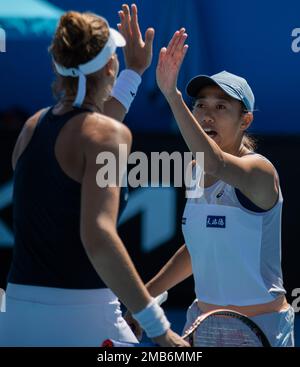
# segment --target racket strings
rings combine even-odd
[[[211,316],[204,320],[199,327],[196,328],[193,337],[193,342],[194,346],[207,347],[252,347],[263,346],[258,336],[252,331],[250,327],[240,320],[235,318],[231,318],[220,316]]]

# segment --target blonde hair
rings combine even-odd
[[[102,18],[92,13],[87,12],[82,13],[70,11],[61,16],[59,23],[50,46],[49,51],[57,63],[68,68],[72,67],[76,67],[89,61],[95,57],[102,49],[107,41],[109,36],[109,29],[106,21]],[[76,94],[78,82],[78,78],[68,77],[63,77],[58,74],[56,79],[52,86],[52,90],[55,97],[58,99],[63,91],[69,94]],[[87,76],[87,90],[91,89],[95,83],[97,78],[93,75]]]

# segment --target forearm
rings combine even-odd
[[[204,152],[204,169],[206,173],[213,175],[218,171],[220,164],[222,164],[222,151],[214,141],[208,137],[204,130],[201,127],[185,103],[180,92],[176,91],[172,96],[168,96],[167,99],[178,125],[182,135],[186,143],[196,160],[196,152]]]
[[[186,247],[184,244],[163,267],[158,273],[158,274],[149,281],[146,286],[149,292],[154,298],[165,291],[170,289],[192,275],[192,269],[190,256]]]
[[[140,277],[137,272],[131,259],[121,240],[116,232],[107,233],[103,236],[98,236],[99,240],[88,247],[87,253],[93,266],[103,281],[120,299],[133,314],[145,308],[150,301],[150,296]]]

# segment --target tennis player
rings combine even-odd
[[[154,29],[147,29],[144,43],[139,28],[136,5],[130,9],[125,4],[120,12],[119,32],[109,27],[106,19],[90,13],[67,12],[61,18],[50,49],[57,76],[55,91],[59,96],[58,102],[50,108],[39,111],[28,120],[18,140],[13,153],[14,179],[14,220],[15,242],[13,260],[8,278],[7,295],[7,312],[0,325],[0,346],[100,346],[104,339],[110,338],[122,341],[138,342],[122,316],[117,295],[133,313],[146,330],[148,336],[161,346],[189,346],[178,335],[171,331],[170,325],[158,303],[149,294],[141,280],[116,230],[118,215],[126,200],[126,192],[117,187],[99,188],[96,183],[97,172],[101,166],[96,164],[97,155],[102,152],[112,152],[118,161],[118,144],[131,145],[131,132],[121,123],[134,97],[143,73],[151,63]],[[123,47],[127,69],[122,72],[115,83],[119,65],[115,51],[117,47]]]
[[[294,312],[286,300],[282,277],[281,262],[281,215],[283,198],[281,193],[278,174],[270,161],[255,152],[253,142],[246,132],[253,120],[254,96],[250,87],[245,79],[226,71],[210,76],[198,75],[187,84],[187,93],[196,100],[192,112],[188,109],[177,86],[177,79],[180,68],[188,47],[185,43],[187,36],[183,28],[175,33],[167,48],[162,48],[157,68],[157,83],[171,108],[185,142],[195,157],[197,152],[204,152],[204,166],[198,170],[198,182],[204,182],[204,192],[201,197],[187,200],[182,223],[182,227],[185,243],[153,279],[146,286],[153,297],[171,288],[193,274],[195,283],[196,299],[188,310],[186,328],[202,313],[222,308],[232,309],[252,318],[261,328],[273,346],[294,346],[293,330]],[[134,319],[127,315],[128,322],[134,325],[138,338],[141,331]]]

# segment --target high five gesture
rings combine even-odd
[[[177,90],[177,81],[180,68],[185,56],[188,49],[188,45],[185,42],[187,38],[187,34],[185,32],[185,28],[181,28],[180,30],[175,32],[167,47],[168,48],[163,47],[160,52],[159,59],[157,67],[156,72],[157,83],[160,89],[167,99],[174,94]]]
[[[148,28],[145,33],[145,42],[143,39],[140,29],[138,19],[138,13],[137,6],[134,4],[131,5],[131,13],[128,4],[124,4],[119,12],[119,16],[121,21],[122,22],[118,24],[118,28],[126,40],[126,45],[123,49],[126,67],[133,70],[142,75],[145,70],[150,66],[152,59],[152,52],[154,36],[154,28]]]

